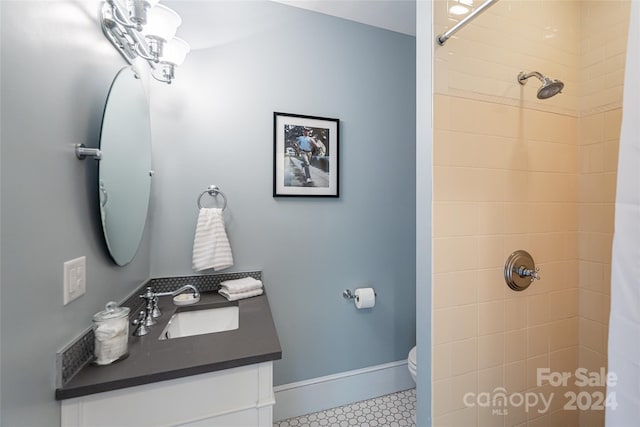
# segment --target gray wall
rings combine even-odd
[[[283,384],[403,359],[415,342],[415,102],[415,38],[271,2],[218,2],[168,2],[187,22],[195,11],[214,33],[218,22],[226,22],[227,34],[219,34],[215,40],[195,40],[203,48],[192,51],[169,90],[152,90],[152,126],[154,133],[155,169],[151,234],[151,272],[153,276],[189,274],[198,195],[210,184],[216,184],[228,195],[227,228],[236,263],[230,271],[262,269],[283,351],[283,360],[275,364],[275,384]],[[273,111],[340,118],[340,177],[341,195],[340,199],[272,198]],[[358,311],[341,297],[342,289],[373,286],[379,295],[374,310]]]
[[[59,406],[55,400],[55,352],[90,325],[91,316],[109,300],[120,300],[147,277],[190,273],[190,256],[198,195],[209,183],[217,183],[229,195],[228,228],[236,259],[234,270],[262,269],[284,351],[284,360],[276,365],[276,383],[285,383],[405,358],[415,335],[415,62],[413,38],[276,4],[224,4],[220,14],[237,12],[246,16],[243,32],[207,49],[196,50],[180,70],[175,85],[152,84],[152,125],[154,129],[156,175],[152,205],[152,224],[132,265],[116,267],[106,253],[97,217],[94,161],[76,161],[72,145],[78,142],[97,147],[102,112],[111,81],[124,62],[103,36],[97,22],[99,1],[4,1],[0,2],[0,91],[1,279],[0,294],[1,361],[0,426],[54,426],[59,424]],[[272,199],[271,194],[273,110],[341,118],[341,199]],[[87,256],[87,294],[67,306],[62,305],[62,262],[83,255]],[[379,296],[375,310],[358,312],[340,297],[342,289],[374,285]],[[288,52],[310,52],[328,60],[326,66],[310,68],[305,75],[289,63]],[[221,3],[186,2],[200,12]],[[199,34],[216,31],[214,26],[199,30]]]
[[[54,399],[55,377],[55,352],[91,325],[91,316],[112,299],[119,300],[149,276],[149,245],[146,237],[135,261],[125,268],[116,267],[106,253],[98,219],[95,185],[97,168],[93,160],[78,161],[74,155],[72,144],[82,142],[93,147],[97,146],[104,104],[112,79],[125,62],[103,36],[97,21],[98,1],[61,1],[0,1],[1,75],[1,250],[1,391],[0,424],[4,426],[54,426],[59,424],[59,405]],[[87,257],[87,294],[63,307],[63,262],[83,255]]]

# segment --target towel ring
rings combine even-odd
[[[204,195],[208,193],[210,196],[214,197],[220,194],[224,200],[224,204],[222,208],[223,212],[226,208],[227,204],[227,199],[223,192],[215,185],[210,185],[207,189],[200,194],[198,198],[197,203],[199,209],[202,209],[201,200]]]

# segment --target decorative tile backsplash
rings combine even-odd
[[[261,281],[261,271],[253,271],[249,272],[242,272],[222,273],[203,275],[196,275],[156,278],[152,278],[146,281],[121,304],[121,306],[130,308],[130,317],[134,316],[142,309],[143,301],[139,296],[144,293],[145,287],[151,287],[154,292],[170,292],[188,284],[195,286],[200,292],[209,292],[218,290],[222,281],[251,277]],[[86,331],[56,354],[57,371],[57,387],[61,387],[94,358],[94,334],[91,326]]]

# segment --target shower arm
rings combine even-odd
[[[442,46],[448,39],[477,16],[485,10],[497,2],[499,0],[488,0],[481,5],[475,10],[453,27],[442,34],[437,36],[436,39],[437,43]]]
[[[523,85],[526,84],[528,78],[532,77],[533,76],[537,77],[541,82],[545,83],[545,76],[544,76],[540,73],[536,71],[531,71],[533,72],[525,73],[520,73],[518,77],[518,79],[519,83]]]

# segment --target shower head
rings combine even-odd
[[[534,71],[529,73],[521,72],[518,75],[518,82],[522,85],[526,84],[528,78],[534,76],[540,80],[543,84],[540,88],[537,93],[537,97],[540,99],[547,99],[561,92],[564,87],[564,83],[559,80],[551,79],[547,77],[536,71]]]

